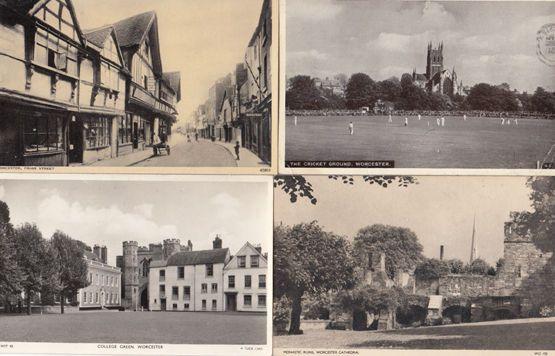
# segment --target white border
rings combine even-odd
[[[218,356],[222,355],[245,356],[259,355],[268,356],[272,355],[272,318],[273,268],[273,177],[261,175],[244,176],[232,175],[212,175],[208,176],[194,175],[185,176],[181,175],[118,175],[98,174],[94,175],[70,174],[25,174],[8,173],[0,175],[0,181],[5,180],[38,181],[42,180],[51,181],[111,181],[148,182],[243,182],[266,183],[267,189],[266,207],[269,212],[266,221],[266,240],[268,244],[267,301],[266,345],[241,345],[153,344],[97,343],[60,343],[28,342],[13,342],[3,341],[0,334],[0,354],[54,354],[75,355],[78,349],[79,354],[88,355],[125,355],[129,354],[148,355],[209,355]],[[139,349],[138,345],[161,345],[162,349]],[[1,323],[9,323],[9,317],[0,317]],[[116,345],[115,349],[104,348],[98,345]],[[125,345],[133,345],[134,349],[126,349]],[[136,327],[129,324],[129,328]]]

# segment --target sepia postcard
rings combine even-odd
[[[278,20],[272,8],[277,7],[277,0],[142,0],[0,0],[0,166],[7,171],[48,171],[56,173],[215,173],[270,174],[276,172],[277,153],[272,144],[277,138],[277,101],[272,101],[272,92],[278,92],[277,49]]]
[[[274,213],[274,261],[273,340],[275,355],[363,355],[424,354],[458,354],[470,352],[477,354],[496,354],[551,355],[555,349],[555,265],[554,255],[555,177],[402,176],[396,177],[364,176],[279,176],[275,178]]]
[[[448,174],[551,175],[555,164],[555,1],[480,1],[292,0],[281,1],[280,74],[282,83],[280,97],[280,173],[285,174],[385,174]]]
[[[77,354],[220,355],[271,355],[272,237],[273,186],[271,176],[251,176],[63,175],[5,175],[0,178],[0,354]]]

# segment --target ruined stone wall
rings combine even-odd
[[[496,278],[495,276],[474,275],[453,275],[455,274],[439,278],[439,294],[446,297],[453,296],[459,296],[465,298],[471,298],[492,295],[496,295],[495,290],[494,282]]]

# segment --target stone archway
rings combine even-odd
[[[448,318],[455,324],[461,323],[470,322],[471,317],[471,313],[470,308],[463,305],[451,305],[443,310],[442,315],[443,319]]]
[[[405,309],[398,309],[396,312],[396,322],[404,326],[418,326],[423,325],[426,319],[427,313],[427,308],[420,305],[412,304],[414,305],[410,305]]]
[[[148,288],[144,288],[140,294],[140,306],[145,310],[149,310],[149,303]]]

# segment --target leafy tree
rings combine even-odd
[[[316,86],[313,79],[309,76],[299,75],[290,79],[289,82],[290,86],[286,93],[286,102],[289,109],[296,110],[315,110],[323,108],[325,105],[325,100]]]
[[[423,89],[417,86],[412,83],[412,77],[408,77],[404,74],[401,80],[401,91],[400,98],[397,104],[400,109],[409,110],[425,110],[431,108],[431,102],[428,93]]]
[[[341,290],[336,294],[334,302],[337,303],[345,312],[364,311],[378,315],[384,312],[390,312],[405,304],[407,297],[402,288],[392,287],[394,288],[378,288],[367,285],[361,284],[350,290]]]
[[[390,79],[378,82],[377,87],[378,97],[383,100],[394,102],[397,101],[401,93],[401,88],[398,78],[393,78],[395,79]]]
[[[470,274],[485,275],[487,275],[489,270],[490,270],[491,266],[485,261],[483,259],[477,258],[468,264],[466,268],[466,272]]]
[[[14,230],[10,220],[9,206],[4,202],[0,200],[0,297],[4,302],[6,312],[8,313],[10,301],[14,295],[19,293],[21,286],[20,284],[22,276],[19,270],[15,256],[15,251]]]
[[[466,102],[470,109],[476,110],[499,111],[514,111],[518,110],[518,102],[514,93],[492,85],[484,83],[480,83],[472,87],[466,99]]]
[[[289,334],[296,334],[303,333],[300,329],[300,318],[302,310],[302,299],[305,293],[314,295],[328,291],[352,287],[355,283],[355,264],[351,256],[351,249],[349,243],[343,238],[332,233],[323,231],[317,222],[299,224],[292,227],[279,225],[274,228],[274,297],[279,298],[285,295],[291,300],[291,318]]]
[[[16,258],[18,266],[22,274],[21,286],[25,292],[27,307],[27,314],[31,315],[31,301],[34,294],[46,286],[51,285],[54,291],[57,287],[52,285],[57,278],[56,273],[56,267],[54,263],[53,252],[42,236],[36,225],[26,223],[15,229],[15,234]]]
[[[372,108],[377,98],[377,94],[375,82],[366,74],[362,73],[356,73],[351,76],[347,85],[346,92],[346,104],[349,109],[359,109],[366,106]]]
[[[449,266],[450,272],[450,273],[455,274],[459,274],[463,273],[464,269],[464,262],[459,259],[451,259],[446,261]]]
[[[543,87],[538,87],[532,96],[530,101],[535,111],[544,112],[555,113],[555,93],[547,92]]]
[[[530,197],[532,208],[532,212],[520,212],[512,215],[513,220],[516,224],[516,228],[519,235],[524,236],[531,236],[532,240],[542,251],[549,252],[555,252],[555,177],[536,177],[528,179],[527,184],[531,191]]]
[[[74,240],[64,233],[60,231],[56,231],[51,238],[50,243],[56,253],[57,275],[59,278],[59,283],[60,287],[59,291],[61,303],[61,313],[64,313],[65,298],[68,296],[74,296],[78,290],[85,287],[89,284],[87,278],[87,265],[84,259],[84,251],[78,241]]]
[[[415,276],[420,279],[426,280],[437,279],[445,276],[451,272],[451,267],[448,262],[433,258],[426,258],[415,268]]]
[[[290,201],[293,203],[297,202],[299,197],[308,199],[314,206],[317,202],[317,199],[315,195],[310,181],[307,176],[293,176],[285,175],[283,176],[276,176],[274,179],[274,188],[280,187],[282,191],[290,196]],[[406,187],[411,184],[417,184],[416,177],[406,176],[361,176],[360,179],[371,185],[377,185],[386,188],[396,183],[398,187]],[[353,185],[359,177],[347,176],[329,176],[328,178],[333,180],[340,181],[344,184]]]
[[[370,254],[377,254],[384,253],[386,257],[386,271],[389,277],[392,279],[397,271],[408,271],[413,269],[423,258],[422,251],[423,249],[415,233],[410,230],[410,229],[379,224],[377,224],[360,229],[354,239],[354,248],[359,263],[366,265]]]

